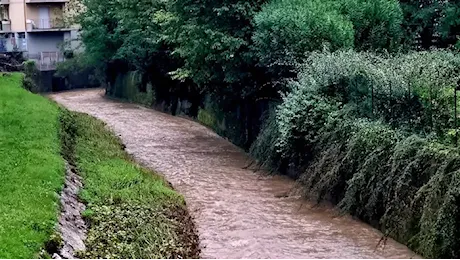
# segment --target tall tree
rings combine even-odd
[[[189,78],[202,87],[214,92],[223,92],[230,95],[245,95],[246,91],[250,91],[251,87],[256,79],[255,62],[250,50],[251,40],[253,29],[251,22],[254,15],[259,9],[264,0],[247,1],[243,0],[223,0],[219,1],[211,0],[173,0],[172,9],[177,18],[177,33],[172,40],[176,46],[175,52],[184,60],[184,65],[179,70],[175,71],[174,76],[181,79]]]
[[[432,47],[444,48],[451,47],[457,44],[460,31],[460,2],[453,0],[400,0],[404,15],[405,43],[410,46],[422,49],[428,49]]]

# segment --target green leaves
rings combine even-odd
[[[410,47],[414,47],[424,49],[428,49],[432,47],[444,48],[451,47],[458,43],[458,37],[460,29],[460,20],[459,16],[460,4],[458,1],[446,1],[410,0],[400,0],[405,19],[403,25],[406,34],[404,41]]]
[[[213,92],[222,92],[221,85],[241,86],[252,79],[246,68],[254,66],[249,49],[252,30],[251,20],[262,1],[255,1],[227,0],[219,2],[206,0],[200,1],[181,0],[172,2],[172,10],[177,16],[177,38],[171,39],[176,47],[174,52],[185,62],[179,71],[187,71],[187,74],[180,73],[181,76],[188,75],[196,84]],[[235,94],[239,95],[238,87]]]
[[[254,54],[258,59],[260,66],[268,67],[269,71],[277,77],[285,77],[295,64],[309,56],[311,51],[326,49],[333,51],[341,49],[385,49],[393,51],[398,49],[402,32],[401,33],[402,13],[399,4],[396,0],[380,0],[376,1],[354,0],[327,1],[314,0],[310,1],[294,0],[272,0],[263,6],[262,10],[255,15],[254,20],[255,31],[252,38],[254,43],[252,47]]]
[[[151,65],[152,61],[163,46],[163,41],[166,37],[162,34],[162,26],[171,20],[171,15],[165,10],[166,6],[166,1],[152,1],[142,0],[134,2],[126,0],[111,1],[91,0],[83,0],[88,11],[81,14],[80,19],[83,31],[82,36],[83,41],[86,47],[86,53],[93,58],[94,64],[102,64],[107,63],[113,60],[122,60],[137,69],[144,70]]]
[[[257,13],[254,19],[256,29],[253,37],[255,53],[260,60],[261,64],[267,66],[278,61],[285,62],[295,62],[306,56],[306,52],[322,49],[325,44],[333,51],[342,48],[349,48],[353,46],[354,33],[353,28],[353,24],[344,17],[327,2],[314,0],[315,1],[289,0],[274,0],[263,7],[261,12]]]

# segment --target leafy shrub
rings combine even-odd
[[[91,69],[95,69],[92,65],[90,60],[88,56],[84,54],[78,54],[68,58],[63,62],[61,62],[57,64],[57,68],[56,75],[61,77],[65,77],[67,76],[76,74],[85,70]]]
[[[23,79],[23,87],[28,90],[34,93],[38,93],[40,90],[40,72],[36,66],[35,62],[31,60],[29,60],[24,62],[24,73],[25,75]]]
[[[275,73],[283,75],[282,69],[286,69],[308,56],[308,52],[321,50],[325,45],[331,52],[343,48],[374,49],[385,49],[393,51],[398,49],[402,33],[401,28],[402,12],[397,0],[384,0],[372,1],[358,0],[322,1],[316,0],[312,1],[290,0],[273,0],[263,6],[262,10],[255,15],[254,20],[255,29],[253,37],[254,44],[253,49],[260,62],[260,65],[268,67]]]
[[[174,217],[169,210],[161,207],[156,208],[149,205],[134,202],[129,204],[96,206],[92,206],[93,215],[90,219],[92,227],[89,231],[88,236],[85,242],[87,246],[86,252],[81,253],[81,257],[88,258],[169,258],[196,257],[190,248],[194,248],[187,241],[179,240],[178,235],[181,231],[180,228],[187,228],[187,223],[180,223],[182,219]]]
[[[448,51],[421,52],[395,56],[379,55],[366,52],[357,53],[353,51],[340,51],[335,53],[323,52],[312,53],[300,69],[298,84],[309,91],[334,98],[345,104],[354,104],[360,116],[371,118],[380,118],[393,125],[403,127],[421,133],[435,132],[442,137],[453,125],[453,92],[459,78],[457,71],[460,67],[460,60],[458,56]],[[303,95],[297,88],[289,96]]]
[[[403,21],[403,14],[398,0],[375,0],[371,1],[365,0],[343,0],[341,1],[333,1],[341,12],[343,14],[351,21],[352,21],[355,32],[354,37],[355,46],[360,50],[379,49],[386,49],[392,51],[399,49],[402,35],[402,30],[401,25]]]
[[[430,49],[431,47],[446,48],[458,45],[459,18],[458,14],[460,5],[459,1],[437,1],[415,0],[399,0],[405,17],[403,25],[403,28],[405,32],[404,39],[405,43],[408,47],[420,49]]]
[[[298,61],[305,56],[306,52],[322,49],[325,44],[332,50],[336,50],[342,48],[349,48],[353,47],[354,35],[353,24],[336,10],[326,1],[278,0],[273,0],[264,6],[261,11],[256,14],[254,18],[255,31],[253,37],[255,53],[262,65],[269,66],[279,61],[284,62]]]

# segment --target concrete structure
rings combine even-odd
[[[0,16],[1,20],[0,37],[0,52],[23,52],[26,58],[32,59],[36,61],[40,70],[52,70],[56,68],[56,63],[64,59],[62,52],[65,42],[71,42],[77,40],[78,33],[76,28],[65,23],[64,14],[64,8],[68,0],[0,0],[0,5],[1,9]],[[75,46],[75,43],[68,45]]]

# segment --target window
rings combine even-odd
[[[0,8],[0,19],[3,20],[9,20],[8,9],[5,5],[1,5]]]

